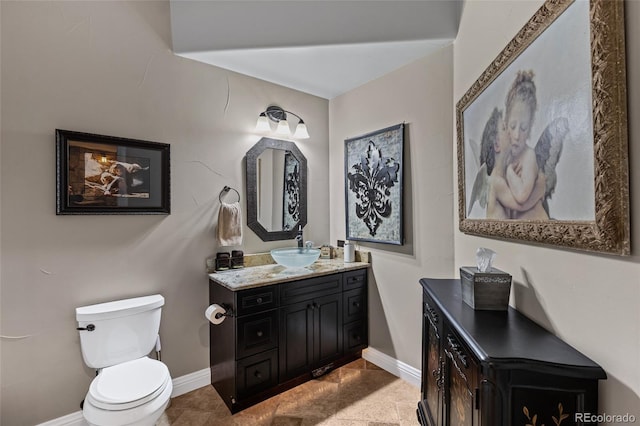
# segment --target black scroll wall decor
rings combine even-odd
[[[345,202],[347,239],[399,245],[403,245],[403,167],[404,124],[399,124],[394,126],[345,140]]]

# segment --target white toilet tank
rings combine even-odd
[[[159,330],[161,315],[161,308],[164,304],[164,297],[159,294],[109,302],[75,308],[79,328],[94,330],[79,330],[82,353],[86,365],[96,369],[102,368],[143,357],[148,355],[155,346]]]

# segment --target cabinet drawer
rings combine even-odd
[[[342,274],[335,274],[333,275],[323,276],[299,281],[282,284],[280,291],[280,299],[281,305],[285,305],[299,302],[326,295],[336,293],[342,291]]]
[[[278,307],[278,285],[271,285],[273,286],[268,286],[245,290],[238,292],[237,309],[237,315],[240,316],[259,312]]]
[[[266,313],[262,313],[238,318],[237,323],[237,346],[236,359],[242,358],[262,352],[276,347],[278,343],[278,310],[273,310]]]
[[[349,290],[357,288],[361,288],[365,286],[367,282],[367,269],[361,269],[355,271],[345,272],[343,275],[343,286],[344,290]]]
[[[237,362],[237,396],[240,398],[253,394],[271,387],[277,385],[278,369],[278,350],[273,350],[245,358]]]
[[[359,320],[351,323],[344,326],[343,334],[344,342],[344,349],[345,353],[362,349],[366,347],[368,343],[368,333],[367,322],[363,320]]]
[[[356,289],[344,292],[343,297],[343,319],[344,323],[349,323],[356,320],[362,319],[366,317],[367,307],[366,292],[362,289]]]

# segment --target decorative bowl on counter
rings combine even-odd
[[[277,264],[287,267],[305,267],[314,263],[319,257],[321,252],[320,249],[314,248],[301,248],[296,247],[292,248],[286,248],[274,249],[269,252]]]

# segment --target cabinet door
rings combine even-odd
[[[444,351],[446,358],[445,370],[448,384],[447,385],[448,394],[445,400],[445,410],[447,417],[447,425],[452,426],[476,426],[479,424],[478,419],[478,412],[475,405],[474,383],[475,375],[478,371],[468,353],[460,344],[454,335],[448,334],[446,339]]]
[[[312,309],[314,313],[314,355],[313,360],[314,366],[322,366],[342,356],[343,344],[342,305],[342,294],[334,294],[327,296],[314,299],[312,303]]]
[[[338,293],[286,306],[280,309],[280,378],[281,382],[307,372],[312,368],[324,366],[343,355],[342,294]]]
[[[313,302],[309,300],[280,308],[279,358],[280,372],[280,382],[304,373],[308,370],[313,360],[313,333],[314,315]]]
[[[423,347],[423,366],[424,376],[422,393],[429,412],[430,420],[434,425],[438,425],[442,424],[443,383],[444,381],[444,361],[441,356],[440,345],[440,316],[425,300],[423,308],[423,331],[424,335]]]

